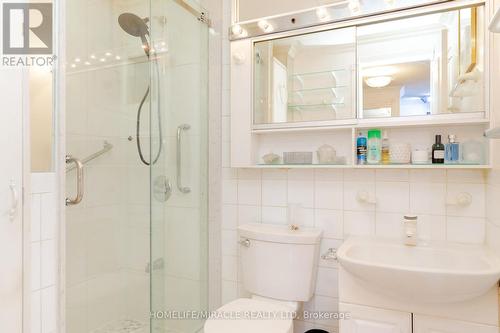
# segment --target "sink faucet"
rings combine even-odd
[[[417,223],[418,217],[415,215],[405,215],[404,218],[405,240],[404,242],[406,246],[416,246],[417,244]]]

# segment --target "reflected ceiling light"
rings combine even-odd
[[[117,60],[121,60],[121,57],[117,55],[118,56],[115,56],[116,61]]]
[[[72,69],[73,68],[76,68],[76,64],[71,64]]]
[[[390,66],[381,66],[377,67],[374,67],[366,68],[362,70],[363,77],[387,76],[395,75],[398,71],[396,67]]]
[[[90,55],[91,60],[92,59],[96,59],[96,57],[93,53],[92,55]]]
[[[259,28],[261,28],[264,32],[269,33],[273,31],[274,29],[272,25],[266,20],[260,20],[258,23]]]
[[[376,77],[370,77],[365,79],[366,84],[370,87],[375,88],[380,88],[388,86],[392,81],[392,77],[388,76],[378,76]]]
[[[107,52],[106,51],[105,56],[109,57],[113,55],[112,54],[111,52]]]
[[[78,63],[82,60],[79,58],[75,58],[75,62]]]
[[[101,62],[105,62],[107,60],[105,58],[101,58],[100,60]]]
[[[87,66],[91,65],[92,64],[88,61],[86,61],[83,63]]]
[[[355,14],[359,13],[361,9],[360,1],[358,0],[349,0],[349,8],[352,13]]]
[[[324,21],[329,19],[328,11],[324,7],[320,7],[316,9],[316,14],[318,18],[320,21]]]

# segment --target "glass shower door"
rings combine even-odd
[[[82,202],[66,207],[63,277],[65,297],[61,307],[62,331],[72,333],[94,333],[197,332],[202,326],[202,320],[153,319],[155,311],[198,311],[207,309],[207,47],[208,27],[197,19],[196,10],[179,0],[73,0],[66,3],[66,13],[65,137],[67,154],[84,162],[84,192]],[[69,164],[66,174],[66,195],[71,198],[76,192],[77,171]]]
[[[207,275],[208,255],[207,173],[208,147],[208,100],[207,96],[208,54],[208,26],[199,20],[204,10],[200,7],[173,0],[152,1],[152,17],[160,16],[165,25],[165,29],[156,29],[153,21],[151,36],[157,57],[151,61],[151,79],[154,103],[161,109],[160,118],[151,108],[151,154],[162,149],[162,160],[151,166],[151,264],[151,326],[154,332],[194,333],[203,328],[202,318],[193,318],[187,313],[207,311],[208,279]],[[162,137],[156,129],[162,127]]]

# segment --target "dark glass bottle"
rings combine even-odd
[[[445,147],[441,140],[441,135],[436,135],[435,138],[435,143],[432,147],[432,163],[435,164],[444,164],[445,158]]]

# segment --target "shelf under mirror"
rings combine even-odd
[[[295,109],[303,111],[314,111],[315,108],[319,111],[323,111],[328,107],[332,109],[334,111],[338,108],[336,107],[341,107],[345,106],[345,103],[321,103],[319,104],[296,104],[288,105],[289,110],[290,109]]]

